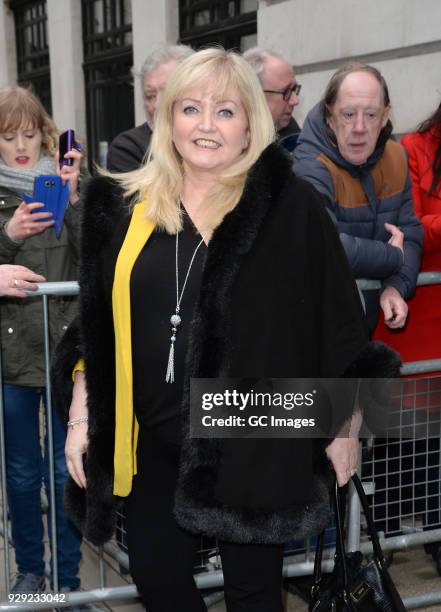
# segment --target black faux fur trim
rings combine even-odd
[[[290,161],[282,150],[276,145],[270,145],[251,169],[242,197],[234,209],[224,217],[222,224],[215,230],[209,245],[204,269],[200,294],[195,310],[190,332],[187,362],[187,386],[185,393],[184,405],[188,405],[189,377],[199,377],[222,376],[222,365],[227,362],[227,348],[224,344],[226,327],[228,323],[226,316],[229,310],[228,298],[244,257],[248,253],[256,238],[271,204],[277,200],[292,175]]]
[[[399,376],[400,368],[402,364],[398,353],[384,343],[376,341],[372,341],[367,344],[365,348],[350,365],[345,372],[345,377],[352,378],[395,378]]]
[[[175,498],[175,516],[181,526],[191,532],[219,538],[223,540],[239,543],[272,544],[283,544],[293,539],[301,539],[319,533],[329,522],[332,515],[329,492],[333,481],[332,471],[327,465],[313,483],[314,490],[309,505],[301,505],[273,512],[267,512],[252,508],[233,508],[211,502],[197,503],[189,485],[205,487],[207,477],[212,478],[203,468],[193,475],[192,483],[183,482],[182,486],[178,488]],[[183,471],[192,470],[191,462],[198,461],[198,447],[196,443],[193,447],[194,457],[187,450],[186,459],[189,463],[183,465]]]
[[[89,423],[89,435],[90,445],[84,460],[84,465],[88,484],[86,490],[79,488],[71,478],[68,482],[65,493],[65,505],[70,517],[88,540],[95,544],[101,544],[112,537],[116,523],[117,498],[113,495],[113,464],[115,419],[114,400],[114,347],[111,303],[108,297],[109,290],[103,284],[101,258],[103,249],[109,244],[116,227],[128,210],[124,208],[122,190],[116,182],[105,177],[96,177],[88,181],[83,192],[84,206],[82,225],[82,264],[80,278],[80,320],[69,328],[56,351],[52,372],[54,391],[65,418],[68,414],[72,389],[71,374],[73,366],[80,356],[84,357],[88,374],[87,381],[94,381],[88,385]]]

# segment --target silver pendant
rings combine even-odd
[[[170,319],[170,323],[171,323],[173,327],[177,327],[181,323],[181,319],[179,315],[177,314],[173,314]]]
[[[170,339],[171,343],[170,348],[166,374],[166,379],[165,379],[167,383],[174,383],[174,345],[176,340],[176,336],[177,328],[181,322],[181,317],[176,313],[179,311],[179,307],[177,307],[176,311],[177,312],[170,317],[170,322],[172,326],[172,335]]]
[[[169,356],[167,365],[166,378],[167,383],[174,383],[174,347],[176,339],[177,328],[181,323],[181,318],[179,315],[180,305],[186,286],[187,282],[196,254],[203,242],[203,237],[194,250],[193,254],[189,263],[184,281],[181,291],[179,293],[178,265],[179,237],[178,239],[179,234],[176,232],[175,262],[176,284],[176,306],[175,313],[170,317],[170,321],[172,328],[172,335],[170,339],[171,343],[169,352]]]

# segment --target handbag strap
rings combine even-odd
[[[340,489],[336,479],[334,487],[335,524],[336,530],[336,544],[335,563],[339,562],[341,566],[343,581],[343,586],[346,591],[348,584],[348,578],[346,560],[346,554],[344,538],[344,524],[345,514],[342,509],[345,503],[345,496],[346,486]]]
[[[347,588],[347,571],[345,555],[344,534],[344,522],[345,514],[341,507],[345,502],[343,498],[344,493],[340,492],[337,480],[335,480],[333,499],[334,506],[336,537],[336,546],[335,559],[340,561],[343,575],[344,587]],[[313,578],[313,585],[311,591],[313,596],[322,578],[322,572],[321,567],[323,555],[325,529],[317,537],[316,550],[315,554]]]
[[[322,561],[324,544],[324,536],[325,530],[323,530],[317,537],[315,556],[314,563],[313,579],[313,583],[312,590],[316,588],[320,582],[322,577],[321,565]]]
[[[384,556],[372,516],[371,510],[362,484],[358,475],[354,474],[351,478],[356,490],[364,513],[367,525],[368,533],[372,543],[374,556],[375,560],[383,567],[386,567]]]

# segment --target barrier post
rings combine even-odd
[[[3,553],[5,573],[5,585],[6,593],[10,593],[10,566],[9,543],[8,516],[7,491],[6,480],[6,461],[5,442],[4,419],[3,389],[2,368],[2,362],[1,349],[0,351],[0,450],[1,472],[2,513],[3,515],[3,526],[4,542]]]
[[[46,293],[43,297],[44,340],[45,369],[46,377],[46,422],[48,441],[49,465],[50,498],[49,502],[51,510],[51,519],[49,528],[51,531],[51,553],[52,573],[51,578],[53,590],[57,593],[59,589],[58,578],[58,552],[57,537],[56,514],[56,504],[54,452],[53,433],[53,420],[51,391],[50,370],[50,349],[48,301]]]

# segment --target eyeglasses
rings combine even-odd
[[[288,87],[281,91],[279,90],[264,90],[265,93],[272,93],[279,94],[283,96],[284,101],[288,101],[294,92],[297,97],[299,95],[302,87],[302,85],[298,83],[296,83],[293,85]]]

